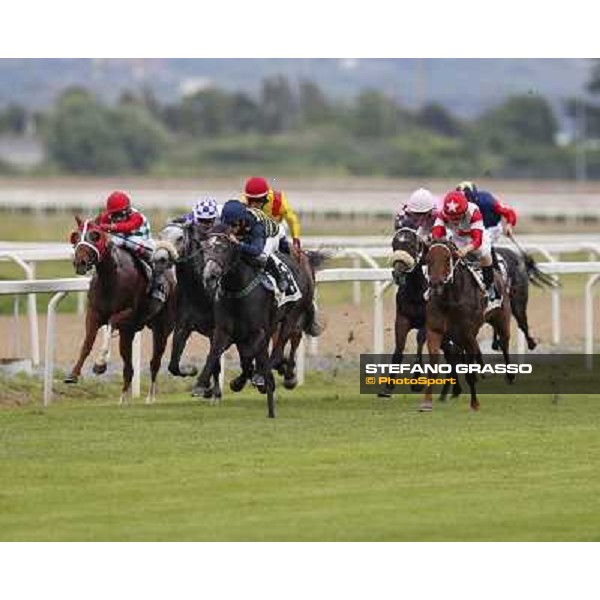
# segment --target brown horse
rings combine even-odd
[[[500,307],[486,312],[487,302],[485,292],[479,284],[466,261],[457,255],[457,248],[452,242],[445,240],[435,240],[430,246],[425,259],[428,273],[430,295],[426,307],[426,335],[431,364],[438,364],[439,352],[446,335],[457,347],[463,362],[483,365],[483,359],[477,339],[478,332],[486,321],[494,328],[506,363],[510,362],[508,349],[510,336],[510,304],[500,274],[495,272],[496,285],[501,294],[502,302]],[[465,375],[471,394],[471,410],[478,410],[480,406],[476,393],[476,375],[471,373]],[[424,412],[432,411],[432,390],[430,385],[426,390],[420,409]],[[509,382],[514,381],[514,375],[506,375]]]
[[[150,314],[150,300],[147,293],[148,279],[141,266],[130,252],[111,243],[107,233],[90,220],[83,221],[77,216],[78,229],[71,234],[71,242],[75,248],[74,265],[76,273],[83,276],[95,266],[96,270],[90,284],[86,317],[86,334],[81,349],[79,358],[65,382],[77,383],[83,365],[92,348],[99,328],[105,325],[118,330],[120,339],[119,347],[123,363],[123,384],[120,404],[130,398],[133,373],[132,358],[132,346],[135,333],[147,326],[153,331],[153,354],[150,362],[151,374],[151,386],[146,402],[154,402],[156,394],[156,378],[168,337],[174,328],[174,280],[171,274],[167,278],[166,301],[155,314]]]

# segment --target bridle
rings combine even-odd
[[[450,268],[449,272],[446,276],[442,281],[437,283],[437,285],[445,286],[448,282],[453,282],[454,278],[454,274],[457,266],[463,262],[463,258],[456,258],[456,255],[452,248],[447,243],[439,242],[433,242],[429,247],[429,253],[434,248],[439,247],[444,249],[448,254],[450,258]],[[431,281],[428,286],[431,287]]]
[[[87,235],[89,226],[90,220],[85,220],[80,235],[80,239],[76,245],[74,250],[75,254],[80,246],[84,246],[89,248],[93,250],[97,258],[97,262],[101,262],[101,256],[100,252],[96,246],[90,242],[85,239]]]

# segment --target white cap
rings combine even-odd
[[[413,213],[425,213],[433,210],[437,204],[437,199],[428,189],[420,188],[412,193],[406,206],[406,211]]]

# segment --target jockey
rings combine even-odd
[[[214,225],[218,223],[221,209],[214,198],[208,196],[197,201],[192,211],[180,217],[176,218],[173,222],[178,223],[182,223],[185,225],[192,224],[197,226],[203,232],[209,231]]]
[[[467,181],[463,181],[457,186],[456,190],[464,193],[468,201],[477,205],[480,210],[483,220],[485,229],[489,232],[490,238],[492,245],[498,242],[502,234],[509,235],[517,221],[517,215],[514,209],[501,203],[489,192],[477,189],[474,183]]]
[[[154,243],[151,237],[150,225],[146,217],[139,211],[132,207],[129,196],[122,191],[115,191],[108,196],[105,210],[100,213],[96,219],[96,223],[104,230],[111,234],[111,241],[116,246],[125,248],[141,259],[150,267],[152,273],[150,297],[155,301],[151,307],[151,312],[155,312],[166,299],[165,288],[165,275],[154,272],[151,259],[154,248]]]
[[[464,193],[457,191],[451,191],[444,197],[442,208],[435,221],[432,230],[432,237],[436,239],[450,237],[457,247],[459,257],[464,258],[470,253],[478,258],[482,269],[482,274],[488,297],[488,310],[500,306],[501,299],[494,281],[494,273],[489,235],[485,229],[483,220],[480,210],[475,204],[468,201]]]
[[[430,237],[432,228],[437,215],[437,211],[438,199],[428,190],[424,188],[419,188],[410,195],[407,203],[400,206],[395,215],[394,222],[396,231],[402,227],[408,221],[417,226],[417,233],[421,239],[426,240]]]
[[[246,180],[244,191],[245,200],[248,207],[261,210],[279,224],[285,220],[289,228],[292,239],[293,247],[295,251],[301,251],[301,246],[300,236],[301,232],[299,219],[289,204],[283,191],[277,191],[269,187],[268,182],[263,178],[257,177],[253,177]]]
[[[277,250],[289,251],[286,238],[281,236],[280,227],[275,221],[265,214],[258,210],[249,208],[237,200],[229,200],[224,204],[221,216],[221,222],[232,228],[231,240],[238,244],[242,254],[257,260],[275,280],[280,291],[285,292],[294,284],[286,264],[274,254]]]

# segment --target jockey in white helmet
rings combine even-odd
[[[429,237],[438,212],[439,199],[428,190],[424,188],[419,188],[411,194],[407,202],[399,207],[395,215],[394,223],[397,230],[409,221],[418,227],[418,234],[423,240]]]

